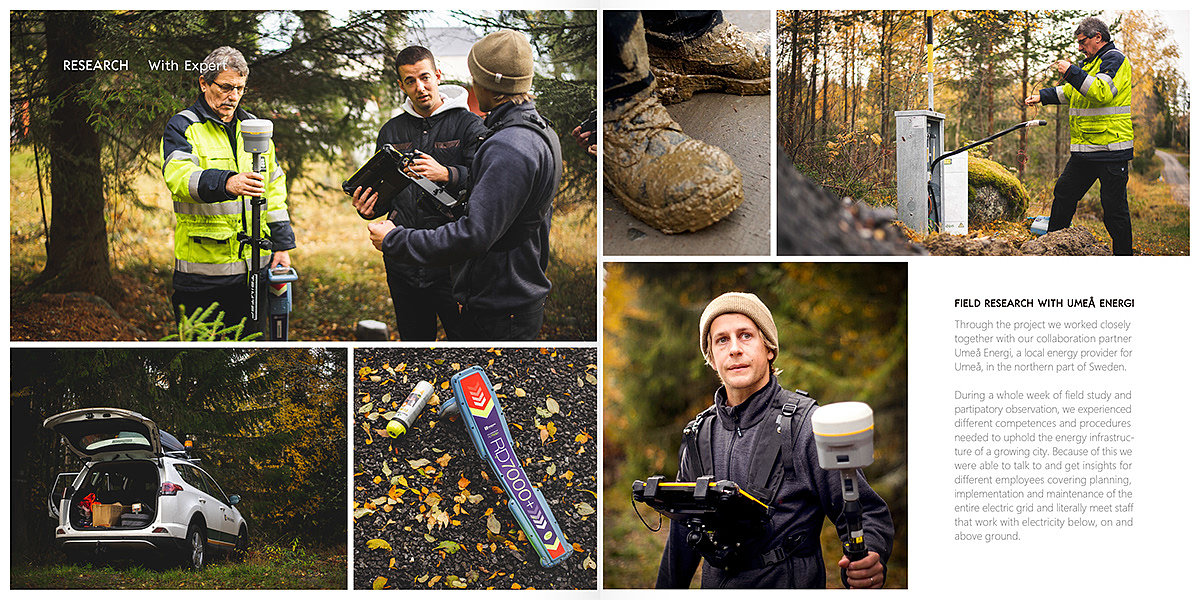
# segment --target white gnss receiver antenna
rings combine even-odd
[[[864,536],[856,470],[870,465],[873,461],[873,411],[867,404],[860,402],[840,402],[819,407],[814,411],[811,421],[818,453],[819,467],[828,470],[838,470],[841,476],[841,491],[844,502],[843,514],[846,518],[848,537],[843,543],[844,554],[853,562],[866,557],[867,553]]]

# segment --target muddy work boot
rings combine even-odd
[[[673,47],[655,45],[652,35],[647,37],[651,71],[657,80],[659,96],[664,105],[689,100],[695,92],[712,91],[742,95],[762,95],[770,92],[770,42],[765,32],[753,35],[747,34],[734,25],[724,21],[706,34]]]
[[[603,128],[604,184],[635,217],[668,234],[703,229],[729,214],[743,202],[742,175],[729,156],[719,148],[688,137],[659,101],[651,89],[641,93],[614,109],[605,109]]]

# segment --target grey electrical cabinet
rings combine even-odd
[[[940,190],[942,186],[942,165],[938,165],[931,174],[929,170],[929,163],[943,152],[945,115],[931,110],[895,111],[896,127],[896,152],[897,208],[901,220],[912,230],[923,235],[928,233],[930,217],[928,202],[929,196],[928,185],[931,180]]]

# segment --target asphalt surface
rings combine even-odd
[[[668,106],[667,110],[689,136],[723,148],[742,172],[745,201],[739,208],[716,224],[696,232],[665,234],[633,217],[612,194],[605,190],[603,220],[604,254],[612,256],[639,255],[770,255],[771,95],[743,96],[714,93],[698,93],[688,101]],[[773,15],[772,11],[724,11],[724,18],[749,33],[769,31]]]
[[[355,350],[354,372],[355,390],[350,406],[354,415],[354,511],[353,579],[355,588],[416,589],[597,589],[597,437],[596,354],[594,349],[538,348],[372,348]],[[474,364],[483,367],[493,385],[510,428],[516,452],[533,484],[540,488],[574,553],[562,564],[545,570],[506,506],[508,498],[474,448],[460,417],[435,421],[440,406],[453,397],[447,382],[453,374]],[[394,411],[421,379],[432,382],[436,395],[405,434],[393,440],[385,433],[388,420],[381,412]]]

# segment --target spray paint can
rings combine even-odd
[[[433,392],[433,387],[430,382],[422,380],[416,386],[398,409],[393,418],[388,424],[388,432],[393,438],[404,434],[407,428],[411,427],[417,416],[425,406]]]

